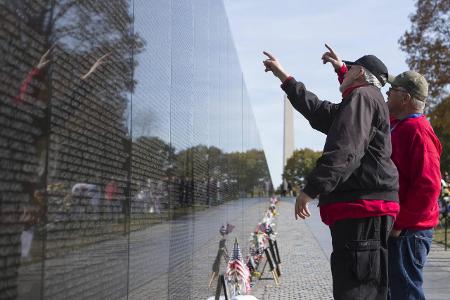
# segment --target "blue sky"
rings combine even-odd
[[[224,0],[231,28],[259,130],[274,184],[279,185],[281,181],[282,163],[283,93],[279,86],[280,82],[273,75],[264,72],[262,50],[269,51],[279,59],[287,71],[305,84],[307,88],[322,99],[337,102],[341,100],[336,76],[330,65],[323,65],[320,59],[325,50],[324,43],[330,45],[343,59],[354,60],[366,54],[374,54],[384,62],[392,74],[397,74],[408,69],[405,62],[406,56],[399,48],[398,40],[410,26],[409,15],[415,11],[415,1],[401,0],[340,1],[272,0]],[[306,120],[298,113],[294,111],[295,135],[295,148],[307,147],[321,151],[325,141],[325,135],[312,130]]]

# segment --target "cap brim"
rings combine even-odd
[[[356,63],[354,62],[343,60],[343,62],[347,65],[356,65]]]
[[[396,77],[395,75],[389,74],[388,73],[388,78],[387,83],[391,84],[391,86],[394,81]]]

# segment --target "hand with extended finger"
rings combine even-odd
[[[342,60],[340,58],[334,51],[331,47],[326,44],[325,43],[325,47],[329,50],[323,54],[322,57],[323,64],[326,64],[327,62],[331,63],[335,70],[337,70],[341,68],[343,64]]]
[[[264,60],[263,63],[265,67],[265,72],[271,72],[278,78],[283,82],[289,77],[289,74],[284,70],[282,66],[276,58],[268,52],[265,51],[262,53],[268,57],[268,59]]]
[[[308,204],[312,199],[306,194],[304,192],[300,192],[296,200],[295,211],[295,219],[297,220],[299,216],[300,218],[305,219],[311,215],[309,211]]]

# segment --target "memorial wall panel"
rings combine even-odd
[[[170,218],[170,212],[174,203],[170,197],[173,192],[173,181],[172,174],[174,154],[170,141],[171,65],[171,2],[163,0],[154,1],[140,0],[134,0],[134,30],[142,45],[142,49],[133,56],[137,64],[134,73],[135,87],[133,95],[132,124],[133,128],[132,133],[133,138],[132,149],[132,202],[130,216],[129,265],[129,299],[168,299],[168,271],[170,236],[167,232],[167,223]]]
[[[246,249],[251,226],[259,220],[247,219],[245,210],[250,207],[260,208],[259,201],[249,198],[269,196],[271,180],[224,6],[222,0],[92,0],[80,1],[64,0],[12,1],[2,0],[0,7],[0,299],[187,299],[207,298],[215,289],[207,287],[212,274],[224,271],[226,263],[219,254],[224,244],[218,229],[226,225],[240,241],[242,249]]]
[[[194,50],[194,28],[192,4],[190,0],[172,1],[171,24],[171,34],[172,38],[171,51],[171,77],[172,83],[177,83],[171,85],[171,113],[170,117],[171,123],[171,144],[176,152],[174,159],[175,188],[172,198],[180,209],[193,212],[193,203],[194,189],[192,155],[193,137],[193,98]],[[191,266],[193,250],[194,218],[180,219],[176,218],[170,225],[169,265],[168,276],[169,283],[168,288],[169,299],[178,299],[186,297],[192,293],[192,270]]]
[[[31,290],[38,294],[42,294],[42,269],[39,263],[45,259],[42,244],[43,230],[35,233],[36,226],[45,222],[45,218],[46,152],[48,147],[49,129],[48,122],[49,92],[49,81],[43,74],[44,64],[38,65],[40,58],[47,50],[49,36],[44,31],[42,27],[35,26],[33,20],[45,7],[38,4],[31,4],[26,7],[12,2],[2,2],[0,9],[0,39],[1,43],[0,66],[0,195],[1,202],[0,215],[0,261],[0,294],[2,298],[16,299],[25,295]]]
[[[44,287],[43,298],[54,299],[107,298],[127,295],[128,253],[127,227],[129,204],[131,158],[130,113],[132,84],[131,80],[133,63],[130,49],[133,44],[131,6],[130,1],[114,1],[114,7],[103,1],[86,1],[77,5],[67,1],[54,1],[51,6],[55,13],[52,23],[51,42],[54,46],[50,77],[51,81],[50,136],[47,169],[47,189],[45,241]]]

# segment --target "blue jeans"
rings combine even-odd
[[[399,299],[406,300],[420,300],[425,298],[422,286],[423,282],[423,269],[432,243],[433,229],[416,231],[404,230],[399,237],[390,237],[388,241],[388,255],[389,289],[389,299],[395,300]]]

